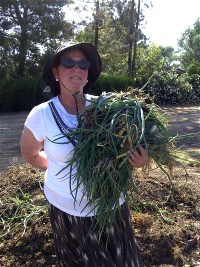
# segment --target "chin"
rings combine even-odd
[[[85,85],[80,84],[82,85],[78,84],[76,85],[72,85],[71,87],[74,92],[84,91],[83,90],[83,89]]]
[[[72,90],[74,93],[78,93],[83,92],[83,87],[75,87],[77,88],[73,88]]]

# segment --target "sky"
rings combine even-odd
[[[176,50],[177,46],[177,39],[181,39],[180,38],[182,34],[188,27],[192,27],[193,25],[200,16],[200,0],[152,0],[153,7],[150,9],[145,11],[144,15],[147,22],[146,25],[146,29],[144,29],[144,33],[150,38],[150,41],[158,45],[169,46],[173,46]]]
[[[193,25],[200,16],[200,0],[143,0],[140,2],[147,3],[152,2],[153,6],[149,9],[144,9],[144,14],[146,22],[146,26],[143,30],[144,34],[148,37],[150,42],[158,45],[167,46],[171,46],[177,49],[177,39],[181,39],[180,38],[182,34],[188,27],[192,27]],[[71,10],[71,19],[75,19],[77,22],[84,19],[85,15],[83,11],[78,17],[76,11]],[[91,14],[86,13],[87,16],[91,16],[92,12],[92,8],[91,9]]]

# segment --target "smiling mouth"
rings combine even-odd
[[[76,80],[81,80],[81,77],[76,77],[78,76],[74,77],[71,77],[71,79]]]

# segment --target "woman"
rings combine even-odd
[[[67,174],[69,170],[64,170],[58,176],[58,172],[66,166],[66,161],[70,160],[72,151],[74,147],[76,140],[66,138],[67,144],[59,144],[51,142],[56,136],[62,132],[69,132],[76,128],[78,114],[90,103],[91,95],[85,93],[88,88],[97,80],[101,72],[101,59],[95,47],[89,43],[78,43],[70,42],[63,45],[57,49],[54,55],[46,65],[43,72],[43,78],[54,97],[48,101],[33,108],[27,118],[21,140],[21,149],[24,159],[32,165],[45,171],[44,188],[44,192],[47,202],[53,233],[57,257],[58,266],[81,267],[139,267],[143,266],[138,248],[132,232],[128,207],[121,198],[120,216],[116,215],[116,219],[110,229],[110,234],[106,237],[106,230],[102,235],[100,240],[97,240],[97,236],[94,232],[90,234],[90,228],[95,218],[91,206],[83,210],[87,203],[87,199],[82,198],[82,190],[81,185],[78,191],[76,201],[72,197],[69,185],[69,179],[60,179]],[[140,146],[140,153],[136,152],[129,157],[129,163],[134,167],[141,167],[145,165],[146,159],[146,151]]]

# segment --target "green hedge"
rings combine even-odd
[[[21,111],[25,111],[29,110],[36,105],[42,102],[43,100],[41,86],[42,88],[42,84],[40,79],[36,77],[21,77],[23,78],[13,79],[4,79],[0,81],[0,111],[8,112]]]
[[[117,76],[106,74],[103,73],[99,79],[97,81],[88,91],[88,93],[90,93],[94,95],[99,95],[103,92],[118,91],[116,92],[124,91],[127,87],[135,85],[133,79],[126,76],[121,76],[119,75]]]
[[[146,88],[146,92],[148,92],[151,97],[153,97],[155,103],[159,105],[176,104],[200,104],[200,76],[196,76],[192,78],[186,74],[178,74],[172,71],[173,72],[167,72],[156,75],[150,80]]]
[[[200,75],[194,74],[196,75],[193,75],[189,76],[188,80],[191,85],[192,85],[192,89],[189,100],[190,103],[195,103],[199,104],[200,102]]]
[[[16,79],[6,79],[0,80],[0,112],[10,112],[23,111],[27,111],[31,110],[34,106],[47,100],[42,96],[43,85],[41,80],[37,77],[24,77]],[[103,91],[108,91],[119,90],[117,91],[125,90],[126,86],[133,85],[132,79],[125,77],[106,75],[102,74],[99,80],[92,86],[88,92],[95,95],[99,95]]]
[[[159,74],[153,77],[145,89],[146,93],[149,93],[154,99],[155,103],[163,105],[164,104],[174,104],[187,103],[200,104],[200,75],[188,76],[185,74],[179,75],[173,72]],[[46,101],[42,94],[43,85],[41,79],[37,77],[23,77],[16,79],[4,79],[0,80],[0,112],[6,112],[27,111],[31,110],[34,106]],[[107,92],[112,91],[124,91],[128,87],[133,85],[133,79],[123,76],[118,76],[102,74],[96,83],[92,86],[88,92],[95,95],[100,95],[103,91]]]

